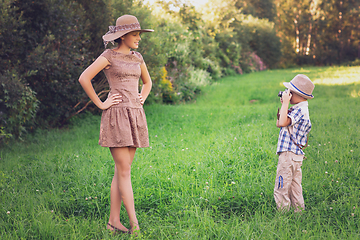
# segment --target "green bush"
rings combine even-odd
[[[211,83],[212,79],[209,72],[206,71],[202,69],[198,69],[191,67],[189,73],[189,83],[191,83],[199,87],[208,85]]]
[[[35,118],[37,110],[38,110],[39,102],[36,98],[36,93],[27,85],[23,84],[17,73],[15,71],[11,72],[6,72],[0,76],[0,143],[5,141],[7,138],[12,137],[21,138],[26,131],[33,128],[35,125]]]
[[[30,86],[37,94],[37,98],[40,102],[37,118],[38,123],[43,127],[50,127],[59,126],[65,123],[68,117],[74,111],[73,107],[79,102],[84,93],[80,85],[77,80],[82,71],[89,63],[92,59],[90,58],[86,48],[88,43],[86,42],[90,37],[86,35],[85,31],[88,25],[83,13],[83,8],[77,3],[73,1],[54,0],[26,1],[15,1],[14,4],[17,8],[16,13],[21,16],[25,23],[24,28],[26,29],[21,36],[25,41],[26,45],[22,47],[25,54],[18,65],[19,72]]]
[[[16,14],[17,8],[14,6],[12,6],[12,0],[3,0],[0,4],[0,66],[1,64],[0,73],[13,68],[20,62],[23,57],[24,39],[22,36],[25,31],[24,24],[25,26],[25,21],[23,20],[21,15]]]
[[[281,57],[281,47],[280,38],[276,34],[273,22],[270,22],[266,19],[259,19],[249,15],[246,16],[242,15],[239,20],[235,28],[239,41],[242,42],[241,38],[247,38],[246,40],[251,50],[255,52],[257,56],[259,56],[270,69],[276,67]],[[242,52],[247,52],[247,48],[246,50]]]

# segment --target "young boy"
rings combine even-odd
[[[278,119],[276,124],[280,129],[277,148],[277,153],[279,156],[274,192],[274,196],[278,209],[290,210],[290,205],[295,208],[295,212],[299,212],[305,208],[301,185],[302,177],[301,167],[304,156],[303,148],[307,145],[307,136],[311,129],[311,125],[308,108],[308,100],[313,98],[312,92],[314,88],[312,81],[305,75],[299,74],[293,78],[290,82],[283,83],[287,90],[282,93],[281,100],[282,105],[278,115]],[[288,111],[289,103],[293,105]]]

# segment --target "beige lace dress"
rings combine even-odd
[[[140,66],[144,61],[140,53],[132,51],[128,54],[120,53],[110,49],[106,49],[101,55],[107,59],[111,65],[108,69],[104,69],[104,72],[108,81],[110,88],[109,96],[118,92],[122,97],[122,102],[111,107],[103,111],[101,119],[99,142],[99,145],[106,147],[148,147],[149,145],[148,131],[145,113],[138,95],[139,91],[138,86],[141,73]]]

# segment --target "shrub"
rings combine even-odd
[[[197,69],[193,67],[192,66],[189,70],[189,82],[198,87],[209,85],[211,83],[212,79],[209,72],[206,71],[202,69]]]
[[[36,2],[26,1],[23,2],[17,1],[16,4],[24,20],[26,20],[26,30],[23,36],[27,43],[26,55],[19,66],[20,72],[31,88],[37,93],[37,97],[40,102],[37,118],[42,127],[48,127],[61,126],[72,112],[74,107],[84,94],[84,92],[77,80],[81,72],[91,60],[88,53],[84,47],[89,36],[86,36],[84,30],[87,26],[86,20],[83,18],[81,6],[75,2],[58,0],[44,0]]]
[[[281,46],[280,39],[277,35],[274,27],[274,23],[270,22],[266,19],[259,19],[249,15],[248,16],[240,15],[239,18],[239,22],[235,22],[234,26],[239,42],[243,42],[242,38],[249,38],[244,40],[246,41],[251,50],[247,49],[243,49],[242,53],[251,52],[255,52],[257,56],[259,56],[268,67],[272,68],[276,67],[281,57]]]
[[[9,72],[8,71],[1,75],[0,76],[0,142],[4,142],[5,139],[11,137],[21,138],[26,131],[33,128],[35,124],[35,118],[37,110],[38,110],[39,102],[36,98],[36,93],[29,87],[21,82],[21,80],[18,75],[15,71]]]

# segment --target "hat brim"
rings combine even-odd
[[[305,98],[306,99],[311,99],[315,97],[312,95],[306,95],[302,93],[291,85],[289,82],[283,82],[283,85],[287,88],[301,96]]]
[[[115,40],[127,34],[128,33],[132,32],[136,32],[138,31],[142,33],[143,32],[152,32],[155,30],[151,29],[142,29],[138,30],[128,30],[120,31],[113,33],[107,34],[102,36],[103,40],[108,42],[111,41]]]

